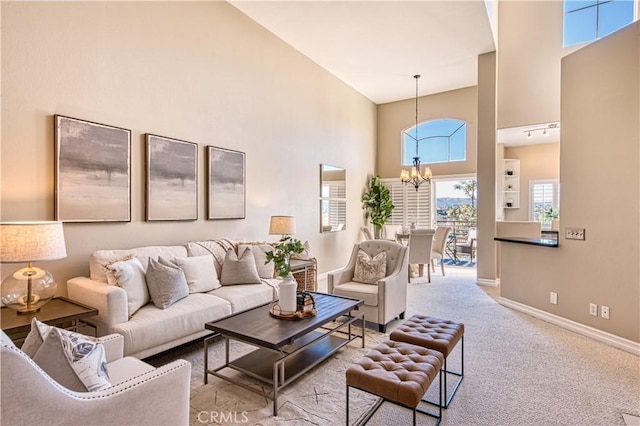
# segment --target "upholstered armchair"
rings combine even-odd
[[[89,392],[77,392],[69,390],[56,382],[23,352],[15,346],[7,336],[0,331],[1,392],[2,396],[0,424],[5,425],[184,425],[189,425],[190,381],[190,363],[183,360],[174,361],[158,368],[132,357],[123,357],[123,335],[114,334],[100,338],[105,347],[108,373],[112,386],[104,390]]]
[[[365,320],[377,324],[380,332],[386,332],[386,325],[392,320],[398,317],[403,319],[407,304],[408,262],[407,247],[392,241],[382,240],[371,240],[355,244],[349,262],[343,270],[328,274],[328,293],[365,300],[364,305],[360,307],[365,316]],[[371,259],[381,252],[386,250],[386,275],[372,284],[353,282],[358,252],[361,248]]]

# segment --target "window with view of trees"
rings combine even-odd
[[[580,0],[564,0],[564,47],[595,40],[603,37],[625,26],[633,21],[634,13],[634,0],[592,0],[588,1]]]
[[[403,133],[403,165],[407,166],[412,165],[413,157],[419,156],[422,164],[462,161],[466,160],[467,133],[465,121],[454,119],[440,119],[422,123],[412,127]],[[418,139],[417,154],[416,151],[416,139]]]
[[[545,181],[530,181],[530,220],[541,222],[544,227],[550,227],[553,219],[558,218],[559,212],[559,182],[556,180],[549,180]]]

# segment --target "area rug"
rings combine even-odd
[[[502,306],[475,283],[475,275],[465,268],[448,268],[446,277],[433,273],[431,284],[414,279],[408,287],[409,297],[407,316],[420,313],[465,323],[464,358],[465,377],[448,410],[444,410],[443,425],[576,425],[625,425],[623,414],[640,416],[640,363],[638,357]],[[156,366],[173,359],[184,358],[192,363],[190,424],[194,426],[208,424],[295,425],[345,425],[345,372],[349,365],[377,343],[388,336],[367,328],[365,350],[356,339],[280,393],[278,417],[272,416],[272,401],[212,376],[206,386],[203,382],[203,344],[199,342],[163,354],[150,360]],[[411,424],[411,411],[385,402],[368,424],[373,425]],[[350,412],[352,424],[376,401],[374,397],[352,390],[350,394]],[[210,362],[223,359],[223,341],[210,345]],[[460,367],[460,352],[457,346],[449,358],[449,366],[456,369]],[[243,353],[251,348],[238,343],[232,346],[232,355]],[[418,415],[418,424],[434,424],[433,419]],[[386,331],[390,332],[402,321],[393,321]],[[437,386],[432,386],[429,395],[435,397]]]

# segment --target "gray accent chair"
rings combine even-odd
[[[370,240],[355,244],[349,261],[344,269],[328,274],[328,293],[365,300],[364,305],[359,308],[364,312],[365,320],[377,324],[380,332],[385,334],[387,324],[396,318],[404,319],[407,304],[408,266],[408,252],[407,247],[392,241],[382,240]],[[359,249],[363,249],[371,258],[382,251],[387,251],[387,275],[375,284],[367,284],[352,281],[354,275],[357,255]]]
[[[184,360],[176,360],[158,368],[132,357],[123,357],[123,335],[115,334],[102,337],[107,359],[107,368],[112,386],[101,391],[85,392],[71,391],[57,383],[12,342],[5,333],[0,331],[1,398],[0,423],[6,425],[183,425],[189,425],[190,379],[191,364]]]

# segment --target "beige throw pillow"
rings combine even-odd
[[[139,309],[150,301],[148,290],[145,277],[145,272],[143,266],[137,258],[132,258],[128,260],[116,262],[106,267],[113,272],[113,276],[116,285],[124,289],[127,293],[128,305],[128,315],[130,317]]]
[[[273,261],[266,263],[266,253],[274,250],[274,247],[268,244],[250,244],[240,243],[238,246],[238,253],[241,257],[245,250],[252,249],[258,274],[262,278],[269,279],[274,277],[275,265]]]
[[[386,276],[386,272],[387,254],[385,250],[379,253],[372,258],[363,250],[359,248],[357,255],[353,280],[355,282],[359,282],[369,284],[377,284],[378,281]]]
[[[258,284],[262,282],[258,274],[253,253],[251,248],[246,248],[239,258],[233,250],[227,251],[222,268],[221,279],[221,284],[224,286],[228,285],[247,284]]]

